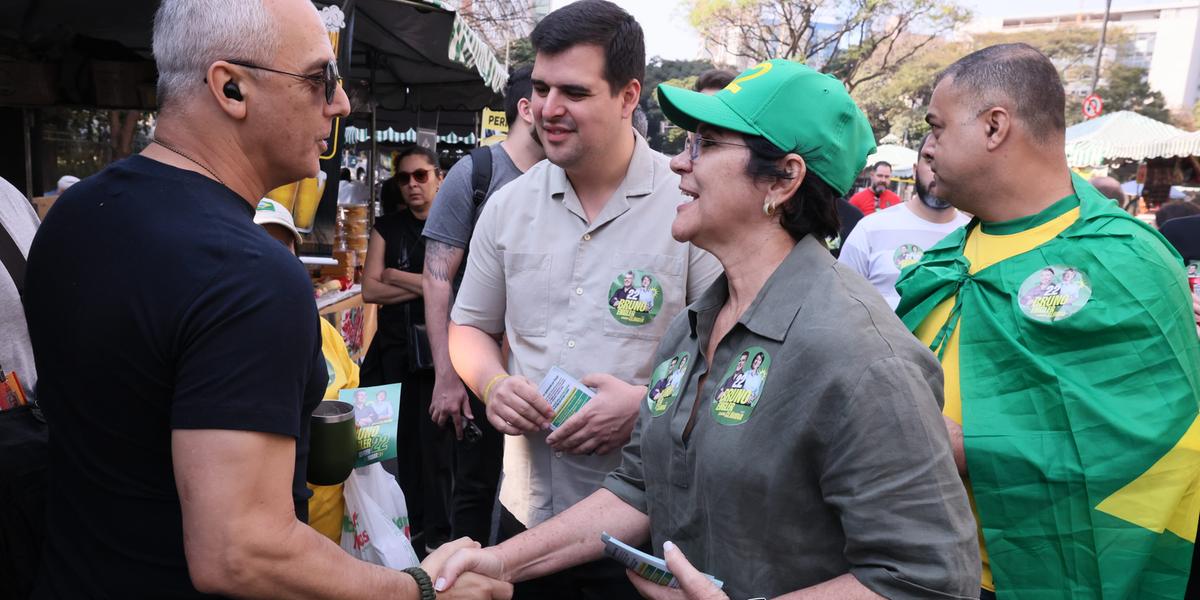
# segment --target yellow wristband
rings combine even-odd
[[[486,405],[488,404],[490,392],[494,385],[503,379],[509,377],[509,374],[502,373],[493,377],[486,386],[481,400]]]

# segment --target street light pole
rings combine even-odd
[[[1091,87],[1090,94],[1094,94],[1097,88],[1100,71],[1103,52],[1106,41],[1106,34],[1110,16],[1111,5],[1112,1],[1106,0],[1106,8],[1104,18],[1102,25],[1101,35],[1096,57],[1093,79]]]

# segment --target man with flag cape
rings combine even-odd
[[[1057,70],[1044,55],[1023,43],[989,47],[962,58],[939,77],[927,119],[933,129],[934,193],[976,217],[965,228],[949,235],[900,276],[898,315],[942,360],[946,386],[944,414],[979,525],[983,566],[982,597],[1015,598],[1181,598],[1187,584],[1200,510],[1200,421],[1200,351],[1181,259],[1157,232],[1127,214],[1067,168],[1064,150],[1064,94]]]

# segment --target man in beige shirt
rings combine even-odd
[[[707,253],[670,237],[676,208],[683,200],[667,157],[652,151],[630,125],[644,74],[644,46],[640,27],[628,13],[604,0],[583,0],[547,15],[530,36],[537,54],[533,73],[535,126],[549,158],[494,194],[480,216],[472,241],[465,276],[451,317],[450,354],[458,375],[484,399],[490,423],[509,436],[505,449],[501,538],[510,537],[551,517],[598,489],[605,475],[619,464],[618,449],[628,441],[650,372],[653,353],[671,318],[702,292],[719,272],[719,264]],[[610,597],[637,597],[617,563],[593,563],[517,588],[517,597],[585,597],[589,589]],[[547,428],[553,412],[536,387],[554,365],[598,391],[596,397],[551,434]],[[505,365],[497,338],[503,331],[511,350]]]

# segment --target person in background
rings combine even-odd
[[[37,574],[45,532],[45,514],[47,463],[45,442],[21,435],[21,439],[0,439],[0,446],[6,451],[0,454],[0,597],[28,597]],[[21,295],[23,283],[13,278],[22,278],[28,253],[39,224],[37,216],[26,197],[8,182],[0,177],[0,372],[16,374],[27,400],[35,404],[38,377]],[[23,418],[5,422],[15,427],[26,427],[22,423],[33,420]]]
[[[427,330],[435,367],[435,383],[429,417],[440,427],[450,426],[455,432],[454,480],[450,516],[453,538],[465,536],[487,543],[492,539],[492,524],[503,459],[503,436],[486,419],[486,409],[477,396],[468,392],[451,364],[447,340],[450,310],[464,271],[466,252],[479,214],[491,195],[546,157],[536,132],[530,107],[532,66],[516,68],[510,76],[505,93],[505,113],[509,131],[505,140],[491,147],[485,181],[475,181],[476,169],[483,169],[483,163],[476,165],[472,155],[464,156],[446,175],[423,231],[426,246],[425,267],[422,279]],[[479,436],[464,438],[463,427],[474,427]]]
[[[670,400],[655,402],[643,390],[638,425],[619,466],[606,477],[602,488],[555,517],[497,546],[459,552],[448,561],[437,588],[453,590],[455,575],[470,569],[519,582],[602,556],[601,531],[631,544],[663,548],[673,572],[688,572],[686,553],[698,569],[725,582],[722,590],[703,578],[682,593],[628,572],[639,592],[648,599],[706,600],[760,598],[970,598],[978,576],[976,541],[966,493],[958,479],[939,409],[941,374],[936,359],[916,341],[871,286],[827,253],[823,239],[836,232],[834,199],[852,185],[874,143],[870,126],[839,80],[792,61],[774,60],[736,93],[726,90],[711,96],[664,85],[657,90],[665,116],[697,136],[671,163],[690,202],[680,207],[670,229],[673,237],[712,251],[726,272],[671,322],[651,362],[661,374],[681,355],[693,358]]]
[[[730,84],[736,76],[735,72],[725,69],[717,69],[713,68],[702,72],[698,75],[692,89],[705,94],[714,94]]]
[[[452,485],[451,468],[454,438],[428,418],[436,376],[431,361],[425,330],[422,278],[425,250],[422,232],[442,181],[436,154],[415,144],[397,153],[395,175],[384,184],[383,206],[386,213],[376,221],[370,237],[363,277],[363,299],[380,305],[377,331],[364,358],[361,377],[363,386],[402,383],[402,393],[400,406],[396,476],[408,504],[414,547],[420,553],[431,552],[449,539],[451,531],[448,510]],[[403,204],[390,197],[397,189]]]
[[[632,123],[633,127],[638,133],[644,137],[646,137],[648,133],[648,120],[644,110],[639,105],[635,110],[632,117]]]
[[[327,319],[321,318],[321,348],[328,376],[323,400],[338,400],[339,390],[357,388],[359,384],[359,366],[349,357],[344,338]],[[319,486],[309,483],[308,487],[314,494],[308,501],[309,525],[333,541],[340,543],[342,520],[344,513],[343,485]],[[263,198],[256,207],[254,222],[263,227],[270,236],[296,255],[302,242],[301,235],[295,226],[291,212],[275,201]],[[347,177],[350,171],[343,169]]]
[[[1088,182],[1105,196],[1113,200],[1124,210],[1128,203],[1128,196],[1117,179],[1105,176],[1103,177],[1093,177]]]
[[[866,216],[883,209],[900,204],[903,200],[888,188],[892,175],[892,165],[885,161],[878,161],[871,167],[870,186],[862,190],[850,197],[849,202]]]
[[[916,192],[903,204],[877,212],[862,219],[846,240],[838,260],[855,270],[871,283],[893,309],[901,300],[895,289],[896,280],[902,270],[920,260],[925,250],[934,246],[948,234],[966,224],[970,220],[938,195],[930,165],[930,135],[925,135],[917,149],[919,161],[914,166]]]
[[[489,422],[505,435],[500,538],[504,540],[555,515],[598,489],[605,474],[619,463],[618,449],[628,441],[653,367],[649,361],[666,326],[716,275],[719,267],[711,255],[672,238],[667,226],[684,200],[666,157],[654,152],[630,124],[645,74],[644,35],[638,22],[623,9],[605,0],[582,0],[555,10],[540,21],[529,37],[536,54],[532,77],[534,125],[548,158],[494,194],[482,211],[471,242],[468,264],[449,328],[450,356],[459,375],[485,402]],[[636,593],[616,562],[594,560],[554,576],[523,583],[517,594],[524,598],[636,598]],[[537,386],[556,365],[598,393],[551,434],[547,428],[553,412]],[[607,303],[630,270],[651,274],[662,295],[653,313],[624,314]],[[511,351],[502,353],[501,335]]]
[[[1186,217],[1200,214],[1200,206],[1194,202],[1183,200],[1175,200],[1163,204],[1155,213],[1155,224],[1157,228],[1161,230],[1166,223],[1177,218]]]
[[[46,194],[46,196],[59,196],[72,186],[80,181],[80,178],[72,175],[64,175],[57,180],[56,189],[51,192]]]
[[[1200,344],[1193,323],[1192,301],[1179,257],[1156,231],[1121,209],[1068,168],[1065,150],[1065,92],[1055,63],[1028,44],[1001,44],[981,49],[958,60],[938,76],[926,118],[933,135],[931,163],[937,195],[975,217],[967,228],[954,231],[897,280],[900,318],[941,360],[945,374],[945,419],[960,474],[972,498],[980,532],[982,597],[1184,597],[1198,517],[1192,497],[1200,469],[1198,401],[1200,394]]]
[[[316,175],[332,122],[351,110],[320,13],[309,0],[161,0],[155,14],[152,39],[160,106],[153,141],[142,153],[117,162],[72,187],[58,202],[31,245],[26,281],[26,313],[39,373],[38,396],[51,431],[47,542],[35,598],[100,598],[138,595],[159,598],[418,598],[432,595],[426,570],[396,571],[359,561],[306,524],[309,492],[306,486],[310,418],[328,384],[310,278],[296,258],[252,221],[257,204],[270,188]],[[508,596],[506,585],[478,579],[469,597]],[[424,563],[429,570],[440,569],[440,554]]]

